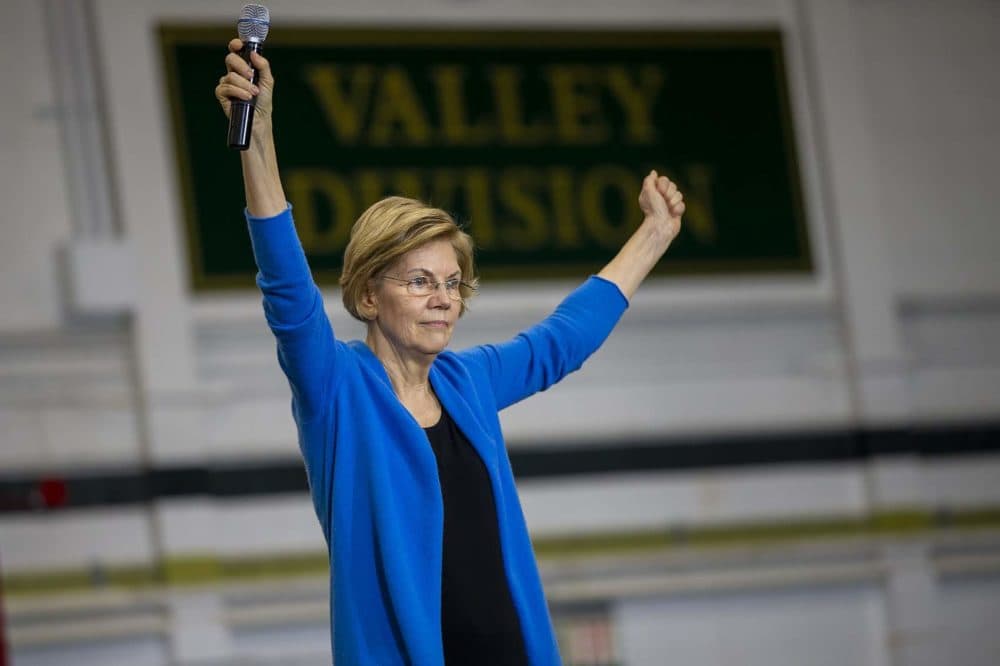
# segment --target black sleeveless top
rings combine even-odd
[[[443,408],[440,422],[424,429],[437,459],[444,509],[441,617],[445,663],[451,666],[519,666],[528,664],[521,628],[503,567],[496,507],[489,477],[479,454]]]

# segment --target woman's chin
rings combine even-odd
[[[429,353],[436,354],[443,352],[447,348],[450,341],[450,336],[449,339],[444,340],[439,344],[429,346]]]
[[[451,331],[441,331],[431,335],[424,336],[420,343],[416,346],[419,351],[424,354],[434,355],[438,354],[446,349],[450,341],[451,335]]]

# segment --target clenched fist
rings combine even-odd
[[[656,227],[658,232],[663,234],[668,242],[673,240],[679,232],[681,227],[681,217],[685,210],[685,206],[682,193],[678,189],[675,183],[664,176],[659,176],[654,169],[644,178],[639,196],[639,205],[644,214],[647,222],[652,222]]]
[[[225,59],[227,73],[221,77],[215,89],[215,95],[228,119],[230,115],[231,105],[231,98],[250,100],[256,96],[256,105],[254,129],[255,134],[259,125],[270,128],[274,80],[268,60],[254,51],[250,54],[252,66],[259,73],[257,86],[252,85],[253,71],[239,53],[243,46],[242,40],[234,39],[227,44],[230,52]]]

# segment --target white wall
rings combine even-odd
[[[612,339],[580,374],[503,415],[506,433],[515,447],[552,439],[584,443],[613,436],[658,436],[985,419],[1000,415],[1000,263],[994,259],[1000,238],[993,192],[1000,152],[999,5],[985,0],[953,2],[783,0],[607,3],[527,2],[375,2],[333,3],[286,0],[270,3],[275,16],[336,22],[519,23],[744,27],[780,25],[786,32],[787,58],[809,220],[819,266],[816,279],[662,279],[645,286]],[[185,288],[180,210],[152,27],[159,18],[232,20],[230,3],[94,0],[113,160],[107,174],[116,187],[125,235],[141,265],[132,325],[68,316],[55,255],[73,238],[73,224],[42,3],[20,0],[7,4],[15,19],[0,24],[0,55],[7,92],[0,103],[0,200],[6,202],[0,220],[0,468],[5,472],[137,464],[147,454],[158,464],[296,455],[287,394],[255,293],[194,297]],[[885,496],[929,506],[995,506],[997,455],[935,464],[911,458],[885,474],[857,465],[679,474],[617,475],[521,484],[527,520],[536,534],[809,516],[827,513],[862,515]],[[197,499],[160,503],[151,514],[117,510],[86,513],[90,533],[64,542],[43,561],[32,555],[67,533],[60,521],[36,515],[0,516],[0,554],[13,570],[134,562],[216,549],[215,534],[227,534],[225,553],[317,549],[319,536],[306,497],[234,504]],[[796,597],[763,595],[720,605],[712,600],[652,602],[623,606],[634,663],[649,663],[657,648],[649,627],[694,627],[673,635],[687,654],[722,663],[733,646],[718,637],[747,632],[753,659],[777,663],[826,663],[822,650],[799,662],[807,644],[779,645],[771,640],[797,612]],[[803,616],[831,628],[827,638],[852,646],[860,664],[882,664],[880,603],[868,590],[853,589],[813,593]],[[489,286],[455,338],[458,346],[500,338],[543,315],[571,285],[555,283],[523,288]],[[955,587],[939,605],[973,622],[985,602],[970,588]],[[325,294],[334,326],[349,337],[360,335],[332,291]],[[234,519],[279,521],[286,530],[224,531],[218,526]],[[966,648],[996,654],[995,644],[961,639]]]
[[[956,664],[962,666],[989,666],[1000,656],[995,619],[1000,611],[1000,580],[994,575],[933,573],[928,591],[935,604],[921,608],[910,594],[910,614],[923,616],[923,623],[901,622],[895,609],[891,562],[874,560],[869,573],[823,580],[822,568],[848,570],[851,555],[842,548],[840,561],[814,548],[811,564],[807,549],[784,553],[759,551],[756,558],[740,562],[709,554],[707,566],[679,563],[668,576],[674,582],[656,593],[636,584],[587,607],[588,617],[610,619],[611,650],[602,649],[578,635],[562,645],[566,664],[591,664],[582,656],[611,652],[615,663],[629,666],[763,664],[880,666]],[[316,664],[329,663],[329,636],[325,580],[305,580],[238,586],[218,591],[217,617],[199,614],[206,630],[221,630],[228,650],[212,659],[180,658],[169,647],[166,619],[179,603],[195,606],[206,601],[206,593],[192,588],[163,597],[147,594],[117,603],[109,596],[89,607],[79,599],[63,601],[54,634],[62,643],[43,640],[40,630],[45,607],[57,608],[56,602],[43,600],[14,613],[14,664],[53,665],[71,662],[75,664]],[[637,561],[630,566],[613,565],[611,574],[652,578],[650,565]],[[71,619],[102,626],[103,639],[87,640]],[[766,565],[767,559],[798,560],[785,576]],[[810,582],[801,572],[803,563],[821,573]],[[555,611],[556,625],[566,627],[571,616]],[[607,575],[592,579],[591,589],[607,582]],[[547,576],[547,589],[565,589]],[[760,573],[750,569],[764,564]],[[581,565],[567,564],[567,571]]]
[[[5,19],[0,22],[0,74],[5,82],[0,108],[0,196],[4,208],[0,215],[0,309],[0,335],[16,332],[55,328],[61,323],[62,313],[56,259],[60,247],[69,240],[71,225],[66,188],[59,121],[60,113],[51,80],[48,41],[44,28],[42,3],[18,0],[4,4]]]
[[[851,423],[827,246],[825,213],[818,196],[819,165],[810,140],[814,129],[802,66],[796,55],[796,16],[783,1],[762,1],[701,8],[678,2],[675,17],[658,7],[636,2],[628,12],[595,5],[574,17],[583,25],[674,25],[694,22],[730,26],[784,25],[789,28],[797,128],[800,132],[811,230],[820,269],[814,278],[688,279],[652,281],[636,300],[613,343],[581,374],[556,390],[509,410],[504,421],[511,439],[605,437],[628,431],[645,436],[672,432]],[[199,460],[206,451],[244,453],[247,440],[256,452],[270,440],[272,452],[286,453],[290,423],[284,431],[234,416],[249,411],[277,415],[287,407],[266,333],[260,326],[259,301],[249,284],[247,295],[228,298],[192,296],[185,290],[179,232],[182,227],[170,142],[154,140],[168,135],[167,111],[160,103],[159,55],[148,37],[155,20],[178,19],[230,20],[222,5],[199,2],[143,3],[106,1],[97,3],[97,23],[109,92],[108,105],[125,226],[144,266],[135,310],[139,366],[149,399],[151,456],[158,461]],[[455,345],[506,337],[545,314],[573,285],[565,281],[548,287],[487,286]],[[565,5],[539,3],[456,6],[452,3],[426,3],[412,20],[482,25],[513,15],[526,23],[565,24]],[[393,3],[338,5],[280,2],[270,8],[278,20],[377,21]],[[335,292],[325,294],[336,329],[347,331]],[[220,420],[227,425],[218,440],[207,426]],[[159,123],[159,134],[149,131],[150,118]],[[609,405],[608,392],[619,399]]]
[[[950,662],[964,666],[988,666],[995,664],[1000,654],[1000,634],[997,630],[997,601],[1000,597],[1000,582],[997,578],[971,576],[950,581],[943,586],[940,603],[935,610],[936,619],[945,636],[942,651]]]
[[[890,262],[895,292],[902,298],[996,296],[1000,286],[1000,263],[995,255],[1000,236],[995,198],[996,177],[1000,170],[1000,88],[995,71],[1000,59],[1000,4],[986,0],[968,0],[946,3],[919,0],[906,2],[856,2],[857,29],[865,65],[862,84],[869,108],[882,223],[891,238]]]
[[[857,55],[853,61],[823,49],[822,3],[762,1],[635,5],[628,11],[590,6],[573,19],[582,24],[784,26],[811,231],[819,255],[816,280],[662,278],[644,286],[616,334],[584,371],[559,388],[505,412],[505,429],[511,442],[594,439],[623,434],[640,436],[848,425],[873,415],[893,423],[990,417],[998,412],[1000,397],[988,388],[1000,377],[1000,354],[991,342],[1000,326],[997,265],[989,253],[999,238],[987,186],[999,137],[989,123],[1000,95],[984,69],[998,48],[989,37],[998,17],[995,3],[846,3]],[[198,461],[208,457],[293,454],[285,390],[253,289],[236,296],[193,296],[185,289],[180,214],[165,109],[159,103],[159,64],[149,30],[159,18],[229,18],[223,3],[118,3],[106,0],[95,3],[113,159],[108,175],[117,186],[126,234],[144,269],[136,282],[135,326],[123,345],[115,381],[121,387],[137,376],[146,399],[143,434],[130,423],[86,429],[118,444],[94,447],[93,462],[138,458],[139,438],[147,439],[154,461]],[[12,177],[0,179],[0,186],[23,214],[9,215],[2,232],[4,314],[1,330],[58,329],[66,312],[57,290],[55,254],[71,235],[57,123],[44,112],[53,99],[40,4],[22,1],[23,27],[5,45],[33,68],[33,76],[9,77],[24,93],[8,97],[2,110],[14,130],[3,134],[18,158],[2,161]],[[456,346],[504,337],[541,316],[572,286],[564,282],[528,289],[490,284],[455,339]],[[563,3],[510,5],[426,3],[418,19],[483,25],[512,14],[529,24],[566,21]],[[851,158],[862,162],[878,183],[866,190],[865,227],[879,228],[885,253],[868,258],[865,238],[831,217],[852,194],[838,174],[852,171]],[[22,467],[52,464],[49,455],[35,459],[23,424],[39,422],[36,395],[1,416],[11,435],[6,459]],[[381,6],[291,2],[274,4],[275,17],[381,21]],[[837,152],[822,148],[838,118],[854,119],[871,144]],[[879,411],[879,397],[864,392],[865,372],[889,366],[891,406]],[[861,294],[837,272],[874,263],[884,266]],[[335,327],[348,337],[358,335],[332,290],[325,295]],[[73,356],[73,334],[45,347]],[[932,104],[922,99],[927,79],[941,82]],[[943,201],[962,202],[949,217],[935,207]],[[826,94],[833,89],[853,94],[850,104]],[[852,312],[853,299],[864,299],[873,307]],[[864,340],[889,340],[869,354]],[[61,361],[43,371],[59,377]],[[919,249],[942,247],[933,257]]]
[[[622,602],[618,609],[624,665],[633,666],[659,666],[663,664],[719,666],[730,664],[754,665],[791,664],[798,666],[889,666],[891,662],[883,637],[886,631],[883,602],[877,589],[848,587],[831,589],[818,588],[788,592],[759,592],[743,595],[722,594],[713,596],[664,600]]]
[[[941,121],[954,141],[992,159],[997,140],[989,112],[997,102],[997,84],[981,69],[996,49],[988,30],[998,15],[994,4],[757,2],[636,3],[627,10],[591,4],[573,16],[582,25],[744,26],[777,25],[786,29],[790,79],[812,235],[819,252],[817,280],[660,279],[644,287],[613,338],[583,371],[556,389],[505,412],[505,430],[514,447],[552,439],[585,443],[596,439],[851,426],[879,409],[877,401],[866,406],[863,373],[885,361],[891,382],[903,383],[887,413],[899,422],[993,417],[1000,406],[1000,392],[989,390],[1000,374],[996,269],[985,251],[998,236],[980,162],[953,160],[933,191],[892,164],[916,169],[938,159],[927,129]],[[160,463],[296,455],[288,399],[255,293],[193,297],[184,287],[179,212],[165,109],[158,103],[159,67],[150,27],[161,18],[229,19],[230,7],[204,2],[142,3],[101,0],[94,5],[113,159],[107,174],[117,185],[126,236],[142,261],[133,327],[62,325],[63,307],[55,290],[53,255],[70,235],[57,126],[37,110],[53,100],[40,5],[17,2],[23,27],[3,43],[27,63],[34,76],[11,77],[22,94],[6,97],[3,112],[13,128],[3,139],[20,152],[2,166],[45,164],[44,177],[21,169],[0,181],[9,202],[35,209],[33,226],[5,223],[3,231],[5,315],[0,352],[0,462],[15,470],[136,464],[146,454]],[[526,289],[497,285],[485,292],[455,338],[458,346],[503,337],[543,315],[572,284],[563,282]],[[511,15],[528,24],[566,22],[564,3],[480,4],[425,3],[416,20],[486,25]],[[884,257],[853,244],[870,239],[834,215],[853,194],[844,175],[870,158],[864,166],[880,183],[865,188],[864,225],[882,230]],[[392,4],[377,5],[280,2],[271,7],[277,17],[380,22]],[[852,312],[855,286],[838,275],[847,264],[870,270],[874,260],[890,270],[874,270],[873,298]],[[939,196],[966,202],[971,212],[945,232],[933,211]],[[960,251],[950,260],[926,261],[912,251],[913,244],[934,244],[944,233]],[[332,291],[325,294],[335,327],[348,336],[359,335]],[[916,103],[925,78],[951,85],[935,105]],[[834,127],[870,141],[824,149]],[[853,349],[851,340],[875,339],[875,352]],[[845,35],[822,23],[825,19],[851,23]],[[45,336],[12,334],[28,323]],[[899,336],[881,336],[886,317]],[[48,283],[40,293],[20,287]]]
[[[862,85],[868,108],[880,222],[889,238],[888,264],[909,368],[908,381],[912,420],[936,422],[997,415],[1000,378],[1000,263],[995,256],[1000,240],[995,194],[996,174],[1000,172],[1000,85],[995,70],[1000,58],[1000,7],[994,2],[971,0],[946,4],[922,1],[910,2],[854,2],[858,41],[864,63]]]

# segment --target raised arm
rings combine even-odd
[[[257,283],[263,295],[266,320],[277,340],[279,361],[291,385],[296,417],[300,422],[313,419],[328,403],[337,349],[319,290],[315,284],[295,228],[280,180],[272,129],[272,101],[275,81],[268,61],[257,53],[251,53],[253,67],[258,73],[258,85],[253,85],[251,67],[238,55],[243,43],[235,38],[228,45],[230,51],[225,60],[227,71],[215,89],[215,95],[228,119],[232,98],[249,99],[256,97],[256,109],[249,148],[241,153],[247,208],[247,221],[258,271]]]
[[[684,211],[683,197],[674,183],[652,171],[644,180],[638,202],[645,215],[644,221],[616,255],[596,277],[591,278],[566,298],[549,317],[502,344],[478,346],[459,352],[464,360],[482,368],[491,383],[497,408],[502,409],[550,386],[578,368],[604,341],[617,323],[639,285],[665,252],[680,230],[680,218]]]
[[[651,171],[643,181],[638,203],[645,216],[644,221],[616,255],[602,270],[598,275],[616,284],[627,299],[631,299],[640,284],[660,259],[680,230],[682,213],[686,210],[682,195],[674,183],[664,176],[659,176],[656,171]]]
[[[232,39],[228,45],[230,51],[225,60],[227,74],[223,76],[215,90],[216,96],[228,120],[230,113],[230,98],[249,100],[256,97],[256,107],[249,149],[241,152],[241,156],[248,212],[254,217],[263,218],[275,216],[286,209],[286,201],[279,175],[272,131],[272,112],[274,81],[269,62],[258,53],[251,52],[252,66],[258,73],[258,86],[252,84],[252,68],[240,57],[239,52],[243,45],[239,39]]]

